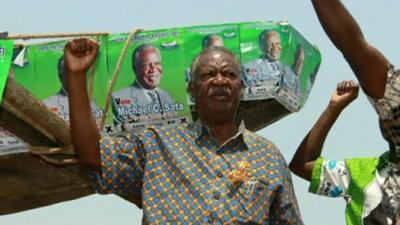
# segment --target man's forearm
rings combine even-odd
[[[307,156],[309,156],[309,160],[313,160],[317,159],[320,155],[322,150],[323,145],[330,130],[342,111],[342,109],[334,105],[329,104],[318,120],[314,126],[310,131],[308,135],[307,146]]]
[[[86,74],[68,74],[69,101],[71,134],[72,141],[79,163],[93,167],[99,167],[100,165],[99,145],[100,133],[92,113],[86,87]]]
[[[343,108],[342,108],[330,103],[311,130],[303,140],[296,152],[289,166],[294,173],[307,180],[311,180],[312,171],[314,166],[315,161],[321,154],[323,145],[330,130],[335,122],[339,116]]]

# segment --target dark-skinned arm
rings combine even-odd
[[[290,170],[297,175],[309,181],[311,180],[312,173],[316,160],[320,157],[323,145],[330,130],[344,108],[358,97],[358,85],[352,81],[344,81],[338,84],[337,88],[328,105],[318,120],[301,143],[296,152],[289,166]]]
[[[71,138],[78,161],[81,165],[88,166],[96,169],[101,167],[100,159],[99,146],[100,134],[95,120],[93,116],[87,91],[86,73],[93,64],[96,59],[98,52],[98,45],[95,41],[88,39],[75,39],[67,44],[64,50],[64,55],[66,62],[67,75],[70,116]]]
[[[328,36],[333,43],[344,56],[355,74],[362,88],[367,95],[373,98],[378,99],[382,98],[384,94],[386,82],[386,78],[389,62],[381,52],[369,44],[364,37],[362,32],[356,21],[343,5],[340,0],[312,0],[313,5],[322,26]]]

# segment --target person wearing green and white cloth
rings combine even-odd
[[[394,162],[395,156],[388,151],[379,157],[363,158],[357,158],[340,161],[326,159],[320,156],[322,148],[328,133],[331,128],[343,109],[357,97],[359,87],[355,82],[349,81],[344,81],[339,84],[327,107],[318,120],[299,146],[290,164],[290,168],[294,173],[303,178],[310,181],[310,187],[309,191],[319,195],[331,197],[341,197],[345,199],[347,203],[346,210],[346,221],[348,225],[356,225],[360,224],[369,225],[400,225],[400,164]],[[386,90],[392,90],[390,87]],[[382,129],[383,135],[385,130]]]
[[[400,170],[399,166],[388,161],[388,152],[379,157],[365,158],[358,158],[341,161],[329,160],[320,157],[315,163],[310,185],[310,192],[331,197],[341,197],[345,198],[347,203],[346,212],[346,220],[348,224],[368,224],[372,225],[383,224],[399,224],[399,214]]]
[[[335,46],[342,54],[352,69],[362,89],[369,98],[378,115],[381,132],[389,146],[389,150],[380,157],[359,159],[351,159],[338,162],[319,158],[324,141],[329,130],[343,109],[350,101],[343,101],[347,104],[334,104],[335,94],[328,107],[299,147],[291,163],[292,171],[302,177],[311,181],[310,191],[318,194],[330,196],[342,196],[347,200],[346,215],[346,221],[348,225],[356,225],[360,224],[369,225],[400,225],[400,108],[400,71],[395,69],[386,57],[366,40],[357,22],[344,6],[342,0],[311,0],[319,20],[325,32]]]

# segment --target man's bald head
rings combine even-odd
[[[194,60],[192,64],[191,70],[192,72],[191,77],[191,81],[194,81],[197,75],[199,67],[202,63],[203,59],[204,61],[206,57],[207,56],[211,54],[221,54],[222,57],[225,58],[231,59],[232,64],[233,62],[233,66],[241,75],[241,67],[240,62],[237,58],[234,53],[223,47],[217,46],[210,46],[210,47],[203,50]]]

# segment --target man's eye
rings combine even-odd
[[[204,79],[207,79],[212,77],[214,75],[210,72],[206,72],[208,73],[203,73],[201,77]]]
[[[142,64],[142,68],[149,68],[150,66],[150,64]]]
[[[231,77],[236,77],[236,74],[234,72],[230,72],[227,74]]]
[[[226,75],[228,77],[233,78],[237,77],[236,73],[232,72],[227,72]]]

